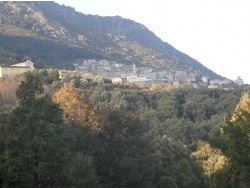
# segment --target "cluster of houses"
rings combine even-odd
[[[96,75],[100,75],[106,78],[112,79],[112,81],[116,83],[125,81],[130,82],[171,82],[175,81],[186,82],[195,82],[197,74],[193,73],[188,73],[184,71],[168,71],[163,69],[161,70],[157,70],[150,67],[138,67],[137,68],[135,64],[130,65],[122,64],[117,63],[113,61],[101,60],[100,61],[94,60],[86,60],[82,62],[82,64],[78,63],[74,64],[75,70],[78,73],[87,73]]]
[[[141,67],[137,68],[135,64],[130,65],[122,64],[113,61],[101,60],[84,60],[81,64],[79,63],[74,64],[76,74],[77,73],[84,73],[89,74],[100,75],[105,78],[111,79],[113,84],[125,82],[138,83],[158,83],[162,82],[173,85],[175,87],[179,87],[183,83],[190,82],[188,83],[193,83],[194,87],[217,88],[222,88],[231,84],[234,83],[238,85],[243,85],[244,83],[240,76],[234,82],[228,79],[220,80],[210,80],[208,76],[198,75],[192,72],[188,73],[184,71],[174,71],[154,69],[150,67]],[[7,78],[17,74],[23,73],[27,71],[35,69],[33,63],[29,59],[25,62],[21,63],[12,65],[13,66],[0,65],[0,78]],[[61,70],[59,71],[61,79],[68,76],[69,71]]]
[[[181,83],[187,83],[185,82],[193,83],[194,87],[218,88],[221,88],[226,85],[233,83],[240,85],[244,84],[243,80],[239,76],[234,82],[228,79],[220,80],[210,80],[208,76],[200,75],[196,73],[192,72],[187,72],[178,70],[176,71],[171,71],[163,69],[159,70],[160,69],[154,69],[150,67],[136,67],[136,64],[130,65],[120,64],[116,62],[112,61],[103,60],[97,61],[99,60],[84,60],[81,64],[79,63],[74,64],[75,70],[78,73],[86,73],[103,76],[104,78],[108,78],[112,80],[112,83],[132,82],[133,83],[155,83],[164,82],[172,85],[177,88]]]
[[[234,83],[240,86],[244,84],[244,81],[243,80],[239,75],[236,80],[233,82],[233,81],[228,79],[220,80],[217,79],[211,80],[209,82],[208,88],[212,89],[219,88],[224,88],[224,86],[227,86],[231,84]]]

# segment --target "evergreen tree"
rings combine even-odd
[[[7,136],[5,146],[6,149],[1,161],[4,174],[5,175],[3,184],[8,187],[60,187],[64,182],[66,169],[69,158],[69,148],[71,144],[71,141],[63,136],[63,131],[62,122],[63,124],[62,112],[58,105],[53,102],[49,96],[42,96],[43,89],[41,81],[38,76],[29,72],[25,76],[25,80],[21,82],[16,94],[20,104],[14,109],[5,128],[6,134]]]

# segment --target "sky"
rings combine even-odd
[[[229,0],[225,1],[213,0],[70,0],[56,0],[55,2],[62,5],[74,7],[76,11],[86,14],[105,16],[120,16],[135,21],[144,25],[151,31],[164,41],[170,44],[177,49],[195,59],[211,70],[224,77],[234,80],[240,75],[246,84],[250,84],[250,68],[248,69],[250,62],[250,4],[248,0]]]

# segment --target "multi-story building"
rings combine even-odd
[[[0,65],[0,77],[3,78],[7,78],[15,75],[16,74],[20,74],[28,71],[33,70],[35,69],[33,65],[33,61],[32,63],[30,60],[26,60],[28,61],[22,63],[16,64],[9,66],[3,65],[5,64]]]

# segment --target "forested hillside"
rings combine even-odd
[[[159,187],[246,187],[250,186],[249,171],[249,110],[250,98],[246,88],[234,90],[204,89],[196,89],[187,84],[177,89],[160,84],[145,85],[125,84],[113,85],[110,81],[98,76],[73,73],[61,81],[57,69],[42,69],[0,81],[0,170],[1,184],[6,187],[104,187]]]

